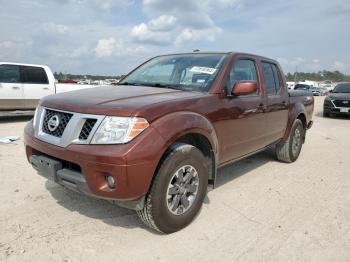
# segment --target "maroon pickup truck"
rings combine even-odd
[[[277,159],[286,162],[294,162],[298,157],[305,139],[306,130],[311,127],[314,101],[311,93],[297,91],[288,93],[284,76],[278,62],[264,57],[241,53],[206,53],[198,52],[159,56],[151,59],[138,67],[122,79],[117,86],[102,87],[49,96],[41,100],[32,121],[25,127],[25,141],[28,160],[39,174],[67,188],[100,198],[111,200],[122,206],[136,210],[143,222],[156,230],[166,233],[174,232],[188,225],[200,210],[209,185],[215,186],[218,168],[268,148],[275,148]]]

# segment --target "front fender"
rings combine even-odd
[[[158,119],[151,124],[153,128],[155,128],[166,142],[164,153],[167,148],[179,138],[187,134],[200,134],[206,137],[210,143],[216,159],[219,151],[218,148],[218,141],[216,133],[214,128],[208,119],[198,113],[183,111],[181,112],[175,112],[164,116]]]

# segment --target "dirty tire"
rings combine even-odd
[[[207,191],[208,177],[209,170],[206,159],[200,150],[191,145],[182,143],[174,143],[165,154],[157,170],[150,189],[146,197],[144,208],[137,212],[140,219],[148,226],[159,232],[169,234],[177,231],[187,226],[195,217],[198,213],[201,207]],[[196,182],[198,182],[197,187],[196,196],[191,198],[191,204],[186,208],[188,208],[183,214],[176,214],[172,213],[172,209],[167,206],[174,202],[167,199],[169,191],[169,187],[175,187],[172,183],[178,184],[178,178],[174,177],[182,167],[187,167],[190,166],[196,170]],[[183,211],[182,197],[178,210]],[[183,194],[187,194],[191,195],[193,193],[182,193]],[[184,174],[184,178],[189,172]],[[187,172],[188,169],[183,169]]]
[[[287,140],[283,143],[277,145],[276,148],[276,154],[279,161],[290,163],[296,161],[299,156],[305,137],[305,131],[302,123],[300,119],[296,119],[293,124],[291,131]],[[299,133],[300,139],[298,145],[296,145],[298,139],[297,137]]]

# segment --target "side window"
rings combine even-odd
[[[15,65],[10,65],[2,64],[4,65],[0,65],[0,82],[3,83],[19,83],[20,81],[20,73],[19,66]]]
[[[241,59],[243,60],[237,60],[233,66],[233,67],[230,72],[228,84],[228,86],[232,87],[236,82],[241,81],[256,81],[257,83],[257,75],[255,63],[254,61],[246,59]],[[257,94],[259,91],[258,89]]]
[[[271,64],[273,70],[275,83],[276,91],[276,93],[280,93],[279,92],[281,88],[281,83],[278,71],[277,66],[273,64]]]
[[[270,63],[264,62],[262,62],[262,68],[265,85],[266,94],[269,95],[274,95],[278,93],[281,87],[280,82],[280,81],[276,65]]]
[[[26,66],[22,66],[22,70],[24,78],[24,83],[37,84],[48,84],[48,79],[45,70],[41,67]]]

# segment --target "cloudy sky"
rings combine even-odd
[[[259,54],[278,59],[286,72],[294,72],[296,68],[300,71],[337,70],[350,74],[350,0],[342,0],[227,0],[83,0],[0,0],[0,61],[10,61],[47,64],[55,71],[84,74],[101,74],[105,75],[125,73],[143,61],[155,55],[172,52],[191,51],[195,49],[210,51],[241,51]]]

